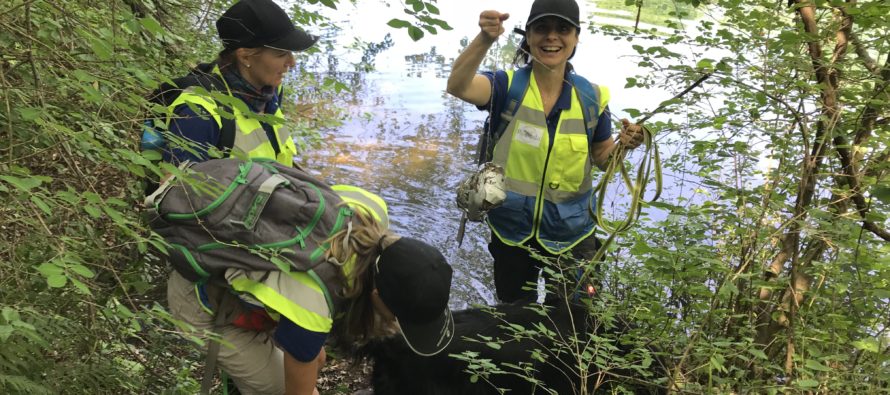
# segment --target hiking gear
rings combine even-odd
[[[394,314],[407,344],[417,355],[430,356],[439,353],[451,342],[454,332],[454,325],[448,305],[452,275],[452,270],[445,258],[436,248],[420,240],[402,237],[384,249],[374,267],[374,281],[380,297],[384,303]]]
[[[551,146],[547,123],[534,75],[528,67],[507,73],[511,100],[501,115],[503,134],[498,137],[491,162],[504,166],[507,197],[502,205],[488,212],[488,222],[494,234],[507,245],[520,245],[534,237],[547,252],[557,255],[568,250],[595,231],[594,220],[587,208],[593,199],[592,178],[593,164],[588,151],[598,119],[608,102],[608,92],[571,73],[567,76],[572,85],[571,107],[562,111]],[[518,101],[514,99],[523,85],[526,86]],[[527,72],[530,77],[527,84],[521,84]]]
[[[579,7],[575,0],[536,0],[532,5],[529,16],[526,23],[526,28],[539,19],[549,16],[554,16],[566,20],[576,27],[580,29]]]
[[[303,51],[314,45],[319,37],[309,34],[295,26],[284,10],[271,0],[241,0],[230,7],[215,23],[221,40],[226,49],[253,48],[266,46],[289,51]]]
[[[209,391],[212,385],[213,377],[215,373],[220,345],[219,341],[210,341],[208,345],[208,350],[205,362],[205,368],[201,386],[201,395],[209,395]],[[231,311],[231,304],[236,302],[234,298],[228,297],[223,297],[219,306],[213,325],[214,332],[222,327],[229,318],[227,312]]]
[[[154,193],[145,199],[149,225],[169,243],[169,260],[175,269],[188,279],[195,282],[208,282],[247,291],[257,287],[256,281],[245,279],[234,282],[224,279],[227,270],[233,268],[248,271],[296,271],[308,273],[323,291],[329,304],[334,305],[334,298],[342,287],[343,269],[324,260],[328,238],[343,227],[353,214],[330,187],[301,170],[270,161],[240,161],[232,159],[218,159],[182,166],[190,171],[171,177]],[[287,317],[287,309],[274,309]],[[300,317],[289,317],[292,321],[300,323]],[[267,301],[257,298],[267,306]]]
[[[500,205],[506,197],[504,174],[504,168],[491,162],[486,162],[481,166],[479,170],[466,179],[459,185],[456,199],[457,206],[465,212],[468,220],[475,222],[482,222],[487,211]]]

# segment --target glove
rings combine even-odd
[[[626,147],[628,149],[634,149],[643,143],[643,129],[641,125],[637,124],[632,124],[626,119],[621,119],[622,126],[619,136],[619,143]]]

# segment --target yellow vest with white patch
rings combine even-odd
[[[507,196],[503,204],[488,212],[488,223],[495,236],[508,245],[521,245],[534,237],[543,248],[553,254],[563,253],[593,233],[595,229],[595,221],[589,210],[593,199],[592,186],[593,163],[589,153],[590,142],[577,89],[572,88],[570,108],[561,112],[551,148],[545,112],[533,71],[527,90],[517,111],[494,147],[493,162],[504,167]],[[597,119],[608,103],[608,89],[594,85],[598,92],[600,114],[590,114]],[[507,71],[508,80],[512,83],[514,71]],[[597,129],[593,123],[591,130]]]

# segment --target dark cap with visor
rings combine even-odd
[[[566,20],[580,30],[579,6],[575,0],[535,0],[532,5],[530,13],[526,23],[526,28],[534,22],[544,17],[553,16]]]
[[[318,38],[296,27],[283,9],[271,0],[241,0],[233,5],[217,20],[216,25],[220,38],[227,49],[267,47],[291,51],[303,51],[314,45]]]
[[[442,254],[434,247],[422,241],[403,237],[384,249],[376,264],[375,285],[383,302],[395,315],[403,336],[409,346],[416,354],[424,356],[434,355],[442,351],[451,341],[454,335],[454,323],[448,305],[452,275],[452,269]]]

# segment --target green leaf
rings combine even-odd
[[[814,388],[819,386],[819,382],[817,380],[807,379],[800,379],[795,382],[796,386],[800,388]]]
[[[860,350],[868,351],[878,353],[880,347],[879,343],[876,339],[870,338],[866,338],[868,339],[859,340],[852,342],[853,346]]]
[[[424,4],[427,10],[432,14],[438,15],[440,14],[440,10],[433,4],[426,2]]]
[[[35,195],[30,196],[30,201],[35,204],[38,208],[46,214],[48,215],[52,215],[52,211],[50,207],[44,202],[44,200],[39,197]]]
[[[711,59],[702,59],[696,64],[696,68],[703,71],[708,71],[713,69],[713,60]]]
[[[501,344],[494,342],[487,342],[486,345],[491,348],[497,350],[501,349]]]
[[[19,113],[22,120],[27,122],[31,122],[38,118],[43,112],[41,109],[32,107],[24,107],[16,109]]]
[[[0,313],[4,320],[8,323],[20,320],[19,312],[8,307],[4,307]]]
[[[10,325],[0,325],[0,342],[6,342],[9,338],[15,331],[13,327]]]
[[[148,17],[139,19],[139,21],[143,27],[149,32],[156,35],[162,35],[165,31],[159,22],[155,19],[151,17]]]
[[[47,278],[47,284],[52,288],[59,288],[63,287],[67,284],[68,278],[63,275],[52,275]]]
[[[159,161],[162,159],[162,155],[160,151],[156,150],[146,150],[141,153],[142,157],[149,161]]]
[[[424,35],[424,32],[420,29],[414,26],[410,26],[409,28],[408,26],[408,31],[409,35],[413,41],[417,41],[421,39]]]
[[[830,368],[815,360],[811,359],[810,359],[806,361],[805,366],[810,369],[812,370],[821,371],[828,371],[832,370]]]
[[[91,291],[89,289],[84,283],[80,281],[75,278],[70,278],[71,283],[73,284],[78,291],[80,293],[84,295],[92,295]]]
[[[6,181],[6,182],[11,184],[17,188],[25,192],[28,192],[32,189],[37,187],[41,185],[45,177],[31,176],[33,177],[24,178],[2,175],[4,176],[0,176],[0,180]]]
[[[90,40],[90,46],[93,52],[97,57],[99,59],[105,61],[111,59],[112,55],[112,49],[108,41],[95,37]]]
[[[90,216],[96,219],[101,218],[101,211],[96,207],[92,205],[86,205],[82,207]]]
[[[761,350],[752,348],[747,350],[750,354],[759,359],[763,360],[767,360],[768,359],[767,355]]]
[[[397,28],[407,28],[411,26],[411,25],[408,21],[397,19],[392,19],[387,23],[390,27]]]
[[[884,185],[875,185],[871,192],[872,196],[886,204],[890,204],[890,186]]]
[[[54,275],[60,275],[64,273],[64,269],[61,267],[53,263],[45,263],[37,266],[37,271],[44,275],[48,277]]]
[[[86,278],[92,278],[96,275],[92,270],[85,266],[80,264],[76,264],[69,266],[70,270],[79,275]]]
[[[626,79],[627,81],[625,87],[626,88],[631,88],[637,85],[637,81],[636,78],[627,77]]]

